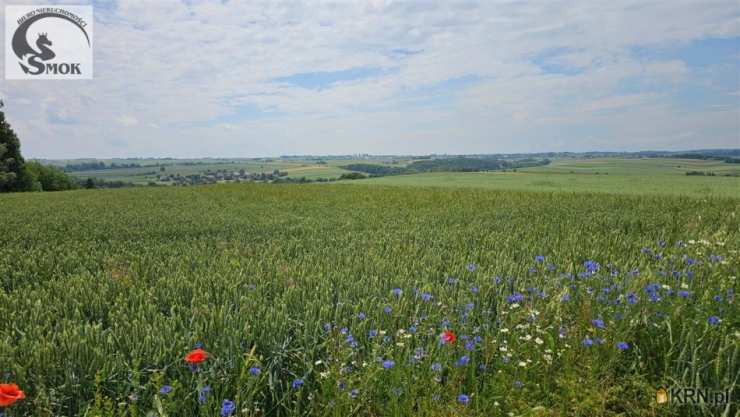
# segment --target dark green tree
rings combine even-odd
[[[15,133],[5,119],[5,115],[2,110],[3,104],[0,100],[0,192],[23,191],[28,191],[32,189],[33,183],[33,178],[25,166],[25,162],[20,153],[20,142]]]

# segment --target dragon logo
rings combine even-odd
[[[29,76],[37,76],[42,75],[46,78],[62,75],[82,75],[81,68],[81,62],[75,62],[64,53],[66,45],[69,50],[70,38],[74,34],[62,26],[68,22],[78,29],[71,29],[82,36],[88,48],[92,47],[90,36],[86,29],[87,23],[79,16],[67,10],[59,8],[39,8],[26,13],[17,20],[18,26],[12,36],[11,48],[18,60],[18,64],[24,75]],[[30,42],[34,45],[29,44],[29,33],[32,26],[45,19],[61,21],[62,25],[60,30],[55,31],[54,28],[60,28],[59,23],[42,23],[40,27],[52,27],[48,32],[38,33],[35,41]],[[60,42],[62,49],[53,50],[54,44],[53,40]],[[72,40],[74,46],[80,42]],[[63,61],[67,59],[73,62]]]

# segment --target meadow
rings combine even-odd
[[[658,386],[705,387],[737,393],[740,346],[737,300],[740,232],[737,194],[701,196],[600,193],[501,191],[474,187],[444,188],[365,186],[360,182],[332,185],[248,184],[11,194],[0,196],[0,382],[15,382],[26,396],[3,411],[9,416],[495,416],[735,416],[738,403],[724,406],[656,405],[655,391]]]
[[[662,158],[644,158],[636,159],[604,158],[600,159],[568,159],[554,160],[550,165],[505,172],[439,172],[371,178],[360,182],[370,185],[388,185],[479,188],[498,190],[518,190],[556,192],[576,192],[583,191],[638,195],[680,195],[697,197],[716,196],[740,197],[740,164],[731,164],[715,161]],[[687,171],[715,172],[718,176],[686,176]],[[728,174],[736,176],[722,176]]]

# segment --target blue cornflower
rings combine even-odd
[[[469,263],[467,266],[468,271],[471,272],[475,272],[477,268],[476,264],[472,263]]]
[[[222,416],[220,417],[226,417],[231,416],[236,409],[236,406],[234,402],[230,400],[226,399],[224,399],[222,406],[220,415]]]
[[[349,394],[348,394],[351,399],[356,399],[359,394],[359,390],[357,389],[353,389],[349,391]]]
[[[160,388],[159,393],[165,395],[169,394],[173,389],[173,387],[168,385],[165,385]]]
[[[523,386],[523,382],[519,380],[515,380],[514,385],[516,386],[514,387],[521,388]]]
[[[685,290],[682,290],[678,292],[678,295],[683,298],[688,298],[690,296],[690,292]]]
[[[604,321],[600,319],[596,319],[592,320],[592,325],[597,328],[604,329],[605,327]]]
[[[387,359],[382,362],[383,369],[391,369],[393,368],[395,363],[393,360]]]
[[[467,341],[465,344],[465,349],[469,351],[472,351],[475,347],[475,343],[472,341]]]
[[[368,337],[371,338],[376,337],[378,335],[378,331],[374,329],[373,329],[368,332]]]
[[[385,306],[384,308],[384,312],[386,313],[390,313],[392,312],[392,308],[389,306]]]
[[[199,390],[198,402],[205,402],[207,398],[206,399],[206,395],[209,391],[210,393],[210,387],[207,385],[203,387]]]
[[[441,370],[442,368],[440,363],[436,363],[436,362],[432,364],[430,368],[434,371],[437,372]]]
[[[448,277],[447,282],[448,284],[453,285],[457,283],[457,279],[456,279],[453,277]]]
[[[323,329],[326,331],[330,331],[332,326],[331,325],[330,323],[324,323],[323,325]]]
[[[297,378],[293,380],[291,386],[294,390],[295,389],[303,385],[304,384],[304,380],[300,378]]]
[[[349,331],[347,327],[343,327],[340,329],[340,333],[343,334],[347,334]]]
[[[719,317],[717,316],[713,315],[708,318],[708,323],[711,325],[718,325],[720,322],[721,321]]]
[[[567,293],[565,294],[561,297],[561,302],[568,302],[570,299],[569,293],[568,295]]]
[[[616,346],[619,350],[626,350],[629,348],[629,344],[627,342],[621,341],[617,343]]]
[[[364,321],[366,317],[365,313],[361,312],[359,314],[358,312],[357,318],[362,321],[363,319]]]
[[[594,342],[593,341],[590,337],[587,336],[583,339],[582,344],[585,346],[592,346]]]
[[[594,273],[598,271],[600,266],[598,262],[591,260],[586,260],[583,265],[589,273]]]
[[[715,295],[713,298],[715,302],[721,302],[722,300],[722,299],[721,295]]]
[[[533,266],[531,267],[530,267],[528,271],[530,272],[528,273],[535,273],[537,272],[537,268]]]
[[[515,292],[507,297],[507,301],[510,303],[518,303],[522,301],[523,301],[524,297],[521,293]]]
[[[494,280],[495,284],[500,284],[502,280],[500,276],[496,276],[495,278],[494,276]]]
[[[202,342],[196,342],[195,344],[194,342],[193,348],[196,349],[202,349],[204,345],[203,344]]]
[[[400,297],[402,294],[402,290],[399,288],[394,288],[392,291],[393,295],[397,297]]]
[[[410,333],[415,334],[417,331],[417,327],[415,325],[411,325],[408,330]]]
[[[633,292],[629,292],[627,296],[627,302],[631,305],[637,304],[638,300],[638,299],[637,295]]]
[[[472,294],[477,294],[478,292],[478,288],[474,286],[470,288],[470,290]]]
[[[458,396],[458,400],[460,403],[467,404],[470,400],[469,396],[465,394],[461,394]]]
[[[545,258],[545,257],[541,255],[537,255],[535,258],[535,261],[538,262],[544,262]]]
[[[421,297],[423,301],[430,301],[432,299],[432,295],[429,293],[426,292],[422,293]]]
[[[249,373],[254,376],[260,375],[261,371],[262,370],[258,367],[252,367],[249,369]]]
[[[458,359],[456,363],[457,366],[463,366],[468,364],[470,360],[469,356],[465,355],[464,355]]]

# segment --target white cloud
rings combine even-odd
[[[734,146],[738,123],[736,115],[705,107],[687,114],[672,98],[670,90],[701,79],[683,62],[676,59],[637,59],[631,48],[662,48],[686,45],[695,40],[740,35],[740,24],[735,1],[594,1],[512,2],[382,1],[319,3],[176,1],[120,0],[115,9],[97,8],[95,27],[95,80],[76,82],[1,82],[0,91],[6,100],[8,117],[23,140],[26,155],[40,157],[157,155],[162,156],[247,156],[306,153],[494,152],[550,150],[556,143],[564,149],[583,150],[598,145],[612,148],[693,147],[685,138],[669,143],[688,129],[703,139],[701,146]],[[311,90],[269,81],[299,73],[342,70],[359,67],[378,67],[391,70],[385,76],[338,83],[334,88]],[[531,61],[541,52],[563,50],[547,62],[579,70],[573,74],[548,73]],[[482,81],[453,93],[433,89],[445,81],[474,74]],[[65,123],[53,123],[45,114],[62,106]],[[620,92],[626,80],[639,80],[638,91]],[[654,116],[662,123],[650,123],[646,115]],[[408,92],[421,95],[409,101]]]

